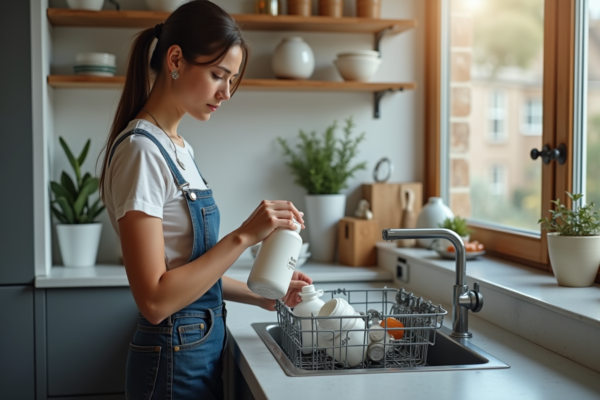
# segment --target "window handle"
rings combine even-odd
[[[532,149],[530,153],[531,158],[534,160],[541,156],[543,164],[549,164],[553,160],[557,160],[560,165],[564,164],[566,162],[567,154],[566,144],[560,144],[557,148],[551,149],[549,145],[544,145],[541,152],[536,149]]]

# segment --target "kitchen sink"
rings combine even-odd
[[[287,375],[292,376],[308,376],[341,375],[372,373],[389,373],[437,371],[453,371],[487,369],[496,369],[509,368],[509,366],[471,343],[468,339],[456,339],[449,336],[450,330],[444,327],[437,330],[435,345],[430,345],[427,352],[426,366],[395,368],[344,369],[328,370],[304,370],[296,367],[285,354],[281,347],[283,331],[281,327],[274,323],[254,323],[252,325]]]

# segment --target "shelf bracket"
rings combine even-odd
[[[377,33],[376,32],[375,38],[374,49],[379,52],[379,57],[381,58],[380,44],[383,37],[387,33],[393,30],[392,26],[384,29]]]
[[[394,89],[386,89],[386,90],[374,92],[374,118],[379,120],[380,116],[380,103],[381,99],[385,96],[385,94],[394,92]],[[404,91],[404,88],[399,88],[398,91]]]

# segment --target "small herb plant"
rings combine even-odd
[[[352,131],[355,126],[351,116],[349,117],[343,129],[344,133],[342,138],[336,138],[337,121],[328,127],[320,138],[314,131],[308,134],[301,130],[299,134],[300,142],[296,147],[300,150],[296,153],[291,149],[286,140],[279,137],[278,141],[283,148],[284,154],[290,158],[286,163],[295,177],[295,183],[305,188],[309,195],[328,194],[337,194],[343,189],[347,187],[347,181],[357,171],[366,169],[366,161],[350,166],[351,162],[357,153],[357,147],[365,138],[365,132],[356,137],[352,137]]]
[[[453,217],[455,218],[446,218],[443,223],[437,225],[442,228],[451,230],[458,234],[459,236],[464,237],[470,234],[471,230],[468,228],[466,219],[462,218],[458,216]]]
[[[560,236],[598,236],[600,233],[600,216],[598,212],[595,208],[594,202],[579,207],[575,210],[569,209],[557,199],[550,202],[556,205],[555,210],[549,210],[551,215],[550,219],[546,217],[538,221],[542,228],[550,232],[558,232]],[[583,194],[573,194],[566,192],[574,204],[583,197]]]
[[[75,183],[67,173],[63,171],[60,179],[60,183],[53,181],[49,183],[55,199],[51,202],[51,210],[54,216],[63,224],[78,224],[93,223],[95,219],[105,208],[101,203],[101,199],[99,197],[90,207],[89,202],[89,196],[96,192],[99,186],[99,180],[87,173],[82,178],[81,173],[81,166],[85,160],[90,146],[90,140],[87,141],[80,155],[76,159],[65,141],[60,136],[59,141],[75,173]]]

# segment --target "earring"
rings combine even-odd
[[[177,70],[173,70],[171,73],[171,77],[174,79],[178,79],[179,78],[179,74]]]

